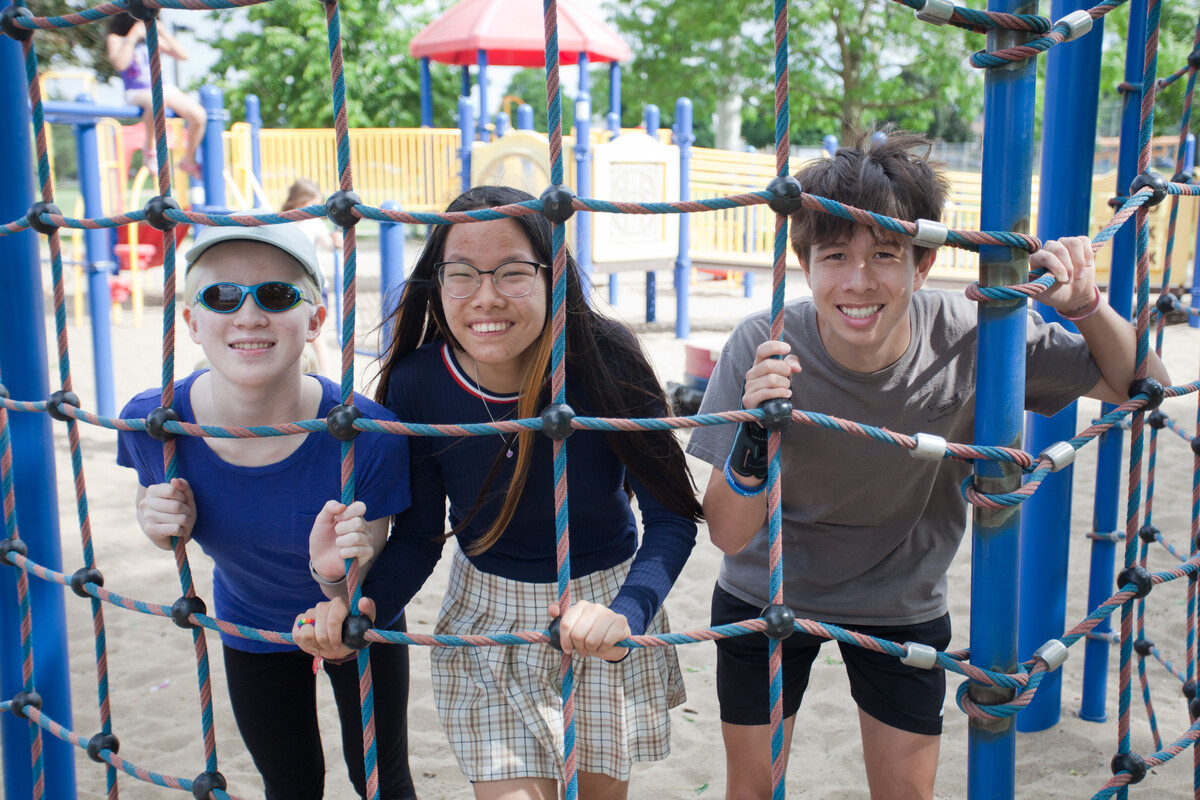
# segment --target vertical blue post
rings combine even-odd
[[[1200,294],[1200,270],[1195,268],[1195,262],[1200,254],[1200,224],[1197,224],[1195,246],[1193,252],[1193,272],[1190,305],[1194,307],[1200,304],[1196,301]],[[1194,134],[1188,133],[1186,141],[1186,148],[1184,164],[1184,171],[1190,178],[1194,173],[1196,139]],[[1188,327],[1200,328],[1200,315],[1188,314]]]
[[[460,148],[459,152],[461,169],[461,190],[465,191],[471,187],[471,154],[475,124],[469,97],[461,95],[458,99],[458,119],[460,131]]]
[[[687,338],[690,334],[690,324],[688,304],[689,299],[691,264],[689,249],[690,235],[690,216],[682,213],[679,220],[679,250],[674,269],[674,281],[677,309],[675,331],[677,339]],[[674,143],[680,148],[680,201],[690,200],[690,175],[691,145],[694,140],[692,124],[692,104],[689,98],[679,98],[676,103],[676,120],[673,130]]]
[[[476,54],[478,73],[477,82],[479,89],[478,139],[485,142],[490,140],[489,133],[486,128],[486,124],[489,117],[487,104],[489,87],[487,74],[488,60],[487,50],[479,49]]]
[[[621,129],[621,123],[619,114],[610,111],[606,117],[606,127],[611,135],[611,140],[619,137]]]
[[[749,252],[751,243],[757,241],[757,213],[755,207],[747,206],[743,208],[744,218],[746,223],[744,233],[744,251]],[[744,297],[748,299],[752,298],[754,287],[754,272],[748,269],[743,272],[743,287]],[[752,145],[746,145],[744,150],[749,154],[757,151]]]
[[[1034,141],[1035,60],[1030,59],[988,70],[985,79],[985,113],[983,195],[990,199],[982,208],[980,226],[985,230],[1029,232]],[[970,647],[972,665],[1000,672],[1014,672],[1017,665],[1017,634],[1020,506],[997,509],[974,508],[973,522]],[[1025,387],[1025,354],[1026,302],[1022,300],[980,301],[978,313],[978,356],[974,442],[979,444],[1021,448]],[[968,799],[1013,798],[1015,791],[1015,724],[1012,717],[993,722],[972,718],[969,723],[968,760]],[[980,285],[999,286],[1024,283],[1028,269],[1028,255],[1020,250],[999,246],[985,246],[980,249]],[[975,465],[974,486],[985,493],[1006,493],[1020,487],[1021,470],[1012,464],[981,460]],[[1013,691],[972,682],[969,691],[976,703],[997,704],[1011,699]],[[1027,33],[996,29],[988,33],[988,50],[1016,46],[1031,38]],[[1035,13],[1038,5],[1028,0],[990,0],[987,10],[1014,14]]]
[[[590,97],[586,94],[582,94],[575,100],[575,139],[574,154],[576,162],[576,189],[578,196],[586,198],[592,196],[592,180],[590,142],[590,128],[591,108]],[[593,285],[594,264],[592,250],[592,234],[593,220],[590,212],[584,211],[575,215],[576,223],[576,262],[584,284],[585,294]],[[612,298],[612,289],[610,281],[610,302],[614,302]]]
[[[260,101],[257,95],[249,94],[244,100],[245,120],[250,129],[251,165],[252,174],[261,186],[262,183],[261,138],[262,121],[260,107]]]
[[[88,301],[91,323],[97,411],[103,416],[115,416],[115,392],[110,314],[111,299],[109,277],[117,271],[108,229],[89,229],[84,231],[84,239],[87,265]],[[98,146],[95,119],[82,119],[73,123],[76,146],[79,186],[84,204],[85,217],[94,218],[104,217]],[[94,100],[89,93],[76,97],[76,102],[93,104]],[[131,259],[137,256],[131,253]]]
[[[839,139],[834,135],[830,134],[825,136],[822,141],[822,148],[828,158],[834,156],[839,148]]]
[[[384,323],[381,336],[381,352],[386,352],[392,337],[391,319],[403,292],[405,283],[404,264],[404,224],[387,221],[380,221],[380,242],[381,276],[380,280],[381,304],[381,312]],[[401,211],[401,205],[394,201],[386,201],[380,205],[383,210],[394,211]]]
[[[617,115],[618,123],[618,129],[621,115],[621,68],[619,63],[615,61],[610,63],[609,70],[610,83],[609,106],[609,113]]]
[[[427,56],[420,59],[420,86],[421,128],[433,127],[433,110],[430,65],[430,58]]]
[[[223,135],[229,115],[224,106],[223,90],[211,84],[205,84],[200,91],[200,101],[206,112],[207,124],[201,148],[203,154],[202,165],[202,176],[205,193],[205,205],[203,209],[207,212],[222,213],[227,209],[225,193],[224,171]]]
[[[656,273],[651,270],[646,272],[645,283],[645,295],[646,323],[656,322]],[[660,110],[655,104],[647,104],[643,113],[644,128],[646,133],[657,140],[660,123]]]
[[[509,115],[505,111],[500,111],[495,116],[495,136],[500,139],[507,134],[511,128]]]
[[[1071,95],[1071,104],[1052,102],[1044,106],[1042,163],[1037,236],[1043,241],[1087,233],[1089,225],[1093,153],[1078,143],[1094,141],[1096,136],[1100,62],[1103,33],[1101,18],[1090,33],[1078,41],[1048,51],[1044,95],[1047,99]],[[1062,637],[1065,627],[1073,466],[1045,478],[1037,492],[1025,502],[1022,516],[1018,656],[1023,662],[1048,640]],[[1028,732],[1048,729],[1060,721],[1062,669],[1045,675],[1031,704],[1017,716],[1017,731]],[[1033,413],[1026,414],[1027,450],[1037,454],[1053,443],[1071,439],[1076,431],[1077,405],[1073,403],[1050,419]],[[1075,10],[1090,7],[1080,0],[1054,0],[1050,18],[1060,20]],[[1044,318],[1074,328],[1047,305],[1036,302],[1035,307]]]
[[[0,335],[0,379],[14,399],[42,400],[49,396],[44,300],[37,234],[30,230],[0,238]],[[12,457],[19,474],[14,480],[15,506],[21,539],[27,544],[29,557],[52,570],[62,571],[55,469],[50,417],[45,414],[9,413]],[[31,116],[21,45],[6,37],[0,37],[0,108],[9,109],[0,116],[0,151],[10,156],[0,160],[0,219],[8,222],[24,217],[35,198],[32,164]],[[33,621],[34,683],[47,714],[66,727],[73,728],[71,705],[63,586],[34,578],[30,582]],[[15,566],[0,564],[0,698],[9,699],[22,690],[20,628]],[[15,799],[33,797],[30,723],[9,713],[0,714],[4,796]],[[76,797],[74,747],[43,732],[43,770],[47,799],[72,800]]]
[[[532,106],[526,103],[522,103],[517,109],[516,126],[517,130],[533,130],[534,126],[534,114]]]
[[[464,65],[461,69],[461,84],[460,97],[469,97],[471,93],[471,87],[472,85],[469,66]]]
[[[1126,93],[1118,158],[1117,194],[1123,201],[1137,172],[1140,134],[1140,112],[1145,53],[1143,48],[1147,17],[1147,0],[1134,0],[1130,5],[1124,81],[1131,87]],[[1105,534],[1123,530],[1120,506],[1124,469],[1124,431],[1114,427],[1100,437],[1096,473],[1093,517],[1097,532]],[[1136,267],[1136,231],[1134,225],[1124,225],[1112,240],[1108,303],[1124,318],[1131,318],[1133,279]],[[1080,718],[1101,723],[1106,720],[1105,700],[1107,689],[1109,643],[1100,638],[1089,638],[1086,642]],[[1115,582],[1114,562],[1117,546],[1115,541],[1098,539],[1092,541],[1088,601],[1088,611],[1095,609],[1113,593]],[[1112,633],[1110,618],[1105,618],[1092,630],[1099,634]],[[1115,406],[1102,403],[1102,413],[1109,413]]]

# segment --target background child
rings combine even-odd
[[[333,268],[337,252],[342,247],[342,237],[338,230],[330,230],[323,219],[311,218],[296,223],[305,233],[313,244],[322,267]],[[340,331],[331,326],[309,345],[309,350],[316,362],[316,371],[340,380]],[[317,184],[309,179],[300,178],[289,187],[287,196],[280,210],[287,211],[325,203],[325,198]],[[320,287],[323,301],[328,304],[328,282]],[[330,269],[325,274],[333,274],[336,281],[336,272]]]

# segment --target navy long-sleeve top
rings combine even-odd
[[[636,521],[624,488],[627,471],[600,431],[576,431],[567,441],[569,534],[572,578],[617,566],[636,554],[628,578],[609,608],[625,616],[634,635],[641,634],[661,605],[696,542],[696,523],[666,508],[647,489],[628,476],[641,512],[644,534],[640,549]],[[412,505],[396,518],[391,537],[367,577],[363,593],[377,601],[377,621],[394,619],[427,579],[441,555],[446,524],[446,499],[450,500],[449,525],[455,526],[468,515],[499,452],[512,450],[492,481],[485,503],[458,537],[464,553],[472,541],[482,536],[499,513],[516,463],[515,434],[462,437],[415,437],[410,440]],[[419,348],[396,365],[390,376],[386,405],[404,423],[455,424],[514,418],[518,395],[495,395],[481,388],[464,373],[446,343],[436,342]],[[478,570],[516,581],[553,584],[557,579],[552,441],[538,434],[522,497],[503,535],[484,553],[467,556]],[[587,403],[569,377],[567,391],[580,406]],[[587,407],[575,407],[577,415],[587,415]]]

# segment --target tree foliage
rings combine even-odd
[[[253,6],[248,13],[253,29],[234,33],[223,31],[206,42],[221,54],[213,68],[213,80],[225,90],[226,105],[235,119],[241,116],[246,94],[258,95],[264,127],[332,127],[334,119],[329,52],[323,3],[267,3]],[[420,123],[419,63],[408,55],[409,40],[428,20],[422,0],[366,0],[339,6],[348,120],[350,127],[417,127]],[[432,65],[435,126],[453,126],[457,91],[453,70]],[[218,13],[212,17],[219,21],[224,18]]]
[[[981,109],[983,79],[965,60],[984,40],[952,26],[936,28],[916,20],[908,8],[887,0],[822,0],[789,4],[789,62],[791,135],[798,140],[815,141],[824,133],[839,133],[844,139],[854,127],[889,122],[949,139],[971,139],[970,124]],[[693,100],[698,141],[711,140],[711,121],[717,98],[735,93],[743,98],[743,136],[754,146],[768,146],[774,143],[775,102],[772,7],[760,0],[619,0],[609,0],[607,8],[634,52],[634,62],[622,78],[628,95],[670,110],[679,95]],[[627,125],[639,118],[642,110],[625,106],[622,121]]]

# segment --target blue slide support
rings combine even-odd
[[[690,220],[688,214],[681,214],[679,220],[679,248],[674,270],[674,281],[677,311],[676,315],[675,334],[677,338],[686,339],[690,335],[689,298],[691,271],[691,262],[689,249],[690,239]],[[690,200],[690,171],[691,147],[694,140],[692,120],[692,104],[689,98],[679,98],[676,103],[676,112],[673,139],[680,152],[680,201]]]
[[[645,282],[645,297],[646,323],[656,322],[656,274],[654,270],[646,271]],[[660,123],[660,110],[656,104],[646,104],[643,113],[643,123],[646,134],[657,140]]]

